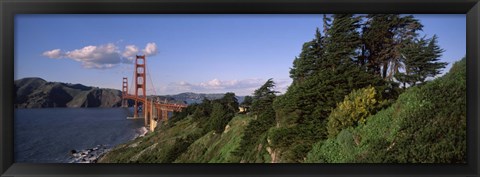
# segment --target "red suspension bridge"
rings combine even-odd
[[[129,93],[128,84],[128,80],[125,76],[123,79],[122,90],[122,107],[128,107],[128,100],[134,100],[134,112],[133,119],[139,118],[139,110],[140,102],[142,105],[143,118],[145,122],[145,126],[150,128],[148,129],[153,132],[159,121],[168,121],[168,112],[178,112],[182,111],[182,109],[188,106],[184,104],[174,104],[166,102],[162,102],[159,100],[154,100],[153,96],[149,99],[146,93],[146,82],[147,78],[146,60],[145,55],[141,56],[137,55],[135,60],[134,83],[134,93]]]

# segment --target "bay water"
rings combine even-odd
[[[127,116],[131,116],[133,110],[125,108],[40,108],[36,109],[16,109],[14,113],[14,157],[15,163],[66,163],[71,162],[72,156],[71,151],[93,148],[97,146],[108,147],[113,147],[119,144],[125,143],[135,138],[141,134],[144,123],[143,119],[126,119]]]

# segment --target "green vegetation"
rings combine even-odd
[[[252,111],[255,117],[248,125],[243,136],[239,147],[235,150],[235,155],[242,157],[242,162],[269,162],[265,158],[267,150],[266,149],[266,135],[268,128],[273,126],[275,122],[275,113],[272,107],[272,104],[276,97],[275,95],[276,91],[273,90],[275,83],[270,78],[267,82],[254,92],[254,97],[252,105]]]
[[[433,38],[428,40],[424,38],[419,39],[418,42],[406,44],[405,48],[401,49],[402,53],[405,53],[405,73],[398,73],[396,77],[400,82],[406,83],[415,86],[419,81],[422,85],[427,77],[433,77],[440,73],[438,69],[443,68],[448,64],[443,62],[437,62],[443,51],[437,45],[437,37],[433,35]]]
[[[210,162],[215,163],[236,162],[240,162],[240,158],[232,153],[239,147],[242,135],[244,133],[246,126],[253,118],[243,115],[239,115],[232,119],[227,126],[226,130],[220,134],[214,133],[213,131],[208,133],[204,136],[198,139],[189,147],[187,151],[178,158],[175,162],[186,163],[198,162],[199,163]]]
[[[423,28],[422,24],[412,16],[390,15],[369,15],[363,16],[344,14],[337,14],[332,16],[323,16],[323,33],[317,28],[313,39],[305,43],[298,57],[294,59],[290,74],[293,81],[286,93],[280,95],[274,90],[275,84],[272,78],[268,80],[240,105],[248,110],[239,115],[239,104],[233,93],[226,93],[223,98],[215,100],[204,99],[202,103],[189,105],[182,113],[175,113],[168,124],[161,124],[154,133],[124,145],[119,146],[105,156],[99,162],[147,162],[177,163],[192,162],[225,163],[236,162],[246,163],[295,162],[343,163],[466,163],[466,63],[465,58],[455,64],[448,73],[441,77],[435,78],[447,64],[438,61],[443,51],[438,45],[436,36],[419,38],[417,32]]]
[[[365,123],[367,117],[375,113],[386,105],[387,101],[382,101],[374,87],[369,86],[369,87],[359,90],[355,90],[351,93],[345,97],[344,101],[338,104],[336,108],[332,111],[328,119],[327,131],[330,138],[335,137],[341,130],[349,127],[353,127]]]
[[[339,163],[351,162],[386,163],[466,163],[466,61],[463,59],[454,65],[448,74],[422,86],[410,88],[391,106],[366,119],[366,124],[362,124],[342,130],[336,137],[316,143],[308,155],[306,162]]]
[[[127,144],[118,146],[102,158],[100,162],[103,163],[169,163],[174,161],[182,153],[183,153],[190,144],[201,135],[201,130],[196,122],[194,122],[190,116],[180,121],[176,122],[174,126],[168,126],[164,124],[159,125],[156,131],[147,135],[146,137],[139,138]]]

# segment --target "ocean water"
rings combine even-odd
[[[68,163],[72,159],[71,150],[80,150],[93,148],[99,145],[110,147],[130,141],[139,135],[144,124],[143,119],[135,119],[137,120],[126,119],[127,116],[131,116],[132,109],[120,108],[44,108],[42,109],[16,109],[14,121],[14,159],[16,163]]]

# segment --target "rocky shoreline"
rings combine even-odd
[[[97,145],[96,147],[88,149],[78,151],[76,150],[71,150],[71,154],[72,158],[70,161],[70,163],[96,163],[97,161],[100,157],[111,149],[108,145]]]
[[[113,148],[108,145],[98,145],[93,148],[81,150],[71,150],[70,153],[71,156],[69,160],[69,163],[97,163],[98,160],[107,153]],[[143,127],[136,132],[138,133],[136,137],[132,139],[134,140],[137,138],[145,136],[148,132],[149,132],[147,128]]]

